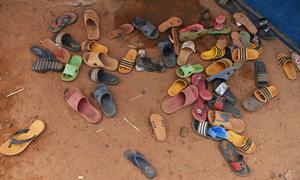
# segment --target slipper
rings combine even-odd
[[[48,71],[61,72],[63,71],[64,67],[64,65],[63,64],[56,61],[47,60],[47,59],[38,58],[36,62],[32,65],[32,70],[39,73],[44,73]]]
[[[199,29],[201,30],[193,31],[189,31],[180,33],[179,36],[180,41],[184,42],[185,41],[192,41],[202,37],[203,36],[207,34],[207,30],[205,29]]]
[[[133,26],[144,34],[144,36],[148,38],[149,39],[157,39],[159,36],[159,32],[153,24],[152,24],[148,21],[139,17],[134,17],[132,21]]]
[[[181,47],[180,53],[177,59],[177,65],[181,66],[186,64],[188,60],[188,58],[191,54],[196,52],[195,47],[195,45],[193,41],[187,41],[183,43]]]
[[[246,27],[246,28],[250,33],[255,34],[257,33],[257,28],[255,26],[248,18],[245,14],[239,12],[234,14],[233,15],[233,16],[236,22]]]
[[[224,27],[224,23],[226,19],[226,17],[222,15],[220,15],[215,18],[214,27],[216,30],[222,30]]]
[[[176,72],[177,76],[182,78],[186,78],[192,75],[192,74],[196,74],[202,72],[204,68],[203,67],[201,64],[185,64],[187,65],[182,66],[178,68],[177,68]]]
[[[276,35],[269,26],[268,24],[268,20],[267,19],[263,17],[264,18],[258,18],[254,15],[250,13],[246,13],[247,16],[256,27],[257,29],[257,34],[259,38],[266,40],[272,40],[276,38]]]
[[[230,142],[226,140],[222,140],[219,145],[219,148],[225,160],[231,169],[236,175],[244,177],[249,175],[250,173],[250,169],[248,165],[246,163],[242,154],[238,153],[238,152]]]
[[[217,4],[222,8],[232,14],[239,12],[242,10],[236,3],[235,0],[215,0],[216,4]]]
[[[258,52],[260,56],[263,52],[262,43],[260,39],[255,39],[257,40],[252,40],[249,45],[250,50],[251,49],[254,49],[258,51]]]
[[[197,87],[191,85],[187,87],[175,96],[163,101],[161,105],[161,108],[165,113],[170,114],[175,112],[185,107],[194,103],[198,98],[198,92]]]
[[[30,49],[31,53],[36,56],[40,58],[45,59],[49,61],[56,61],[56,59],[54,55],[48,51],[44,49],[39,46],[33,45]]]
[[[176,57],[174,49],[172,43],[169,41],[165,41],[163,42],[159,42],[158,47],[159,45],[160,52],[163,57],[163,60],[166,66],[166,67],[171,68],[176,66]]]
[[[142,154],[138,152],[134,152],[130,150],[126,150],[124,153],[124,157],[131,162],[134,166],[138,167],[147,178],[152,179],[157,175],[157,173],[153,166],[146,160]]]
[[[215,93],[219,96],[220,96],[224,97],[226,101],[234,105],[238,104],[237,103],[237,99],[235,95],[233,93],[230,88],[226,83],[224,80],[220,79],[216,79],[215,81],[214,79],[213,85],[214,86],[212,86]]]
[[[207,102],[208,105],[211,109],[226,112],[231,113],[233,117],[238,118],[242,117],[241,116],[241,113],[239,109],[233,104],[227,101],[225,97],[213,95],[212,99]]]
[[[225,35],[230,33],[231,32],[231,28],[228,26],[226,24],[222,30],[217,30],[213,28],[211,28],[207,29],[206,33],[209,35]]]
[[[78,55],[73,55],[69,63],[67,63],[61,76],[61,79],[64,81],[71,81],[75,80],[78,75],[79,70],[82,63],[82,57]]]
[[[81,50],[83,51],[87,51],[91,52],[100,53],[107,54],[108,52],[108,48],[104,45],[99,43],[99,42],[92,40],[86,40],[81,43]]]
[[[258,51],[254,49],[244,48],[237,48],[233,50],[232,55],[232,59],[234,62],[241,63],[245,63],[246,61],[253,60],[257,60],[259,56],[259,55]]]
[[[87,34],[87,39],[92,40],[96,40],[100,38],[100,33],[99,22],[100,24],[99,18],[97,14],[94,10],[85,10],[84,13],[84,22]]]
[[[54,36],[54,38],[56,43],[60,44],[65,48],[73,52],[77,52],[80,51],[80,44],[77,43],[71,36],[71,35],[65,32],[61,32]]]
[[[175,17],[176,16],[169,18],[169,19],[162,23],[158,26],[158,30],[161,32],[165,32],[166,31],[170,28],[174,27],[178,27],[178,26],[182,25],[182,21],[179,17]]]
[[[123,57],[119,64],[118,70],[119,72],[124,74],[127,73],[131,72],[134,66],[135,61],[137,56],[137,50],[133,49],[130,49],[125,56],[126,57]]]
[[[85,63],[86,64],[90,67],[99,67],[109,71],[114,71],[118,68],[118,64],[119,64],[118,60],[114,59],[115,58],[110,57],[106,54],[102,53],[89,52],[85,52],[83,55],[83,59]]]
[[[205,121],[207,117],[207,113],[205,109],[205,101],[200,97],[195,104],[192,110],[192,115],[195,120],[201,121]]]
[[[61,30],[67,26],[72,24],[76,22],[77,18],[77,15],[73,13],[69,12],[61,16],[55,19],[55,20],[52,24],[48,26],[48,28],[51,32],[55,33]]]
[[[296,69],[292,60],[291,57],[290,57],[283,53],[279,53],[276,55],[278,62],[278,64],[281,65],[284,71],[284,72],[288,79],[293,80],[297,79],[297,76]]]
[[[218,45],[214,45],[210,50],[203,52],[202,52],[200,56],[202,60],[211,60],[218,59],[222,58],[225,54],[225,49],[217,46]]]
[[[180,34],[185,32],[194,31],[200,31],[204,29],[203,25],[198,23],[196,24],[190,25],[186,27],[179,30],[179,32]]]
[[[233,65],[232,61],[231,60],[226,58],[221,58],[223,59],[218,60],[215,62],[211,64],[207,67],[206,66],[205,72],[207,76],[211,76],[216,74],[226,69],[227,68],[232,67]]]
[[[243,136],[238,134],[233,131],[227,131],[228,135],[228,141],[229,141],[240,151],[247,154],[255,152],[256,146],[250,138]]]
[[[224,112],[213,110],[209,110],[207,116],[208,116],[208,120],[212,126],[221,126],[228,130],[231,130],[236,132],[237,133],[242,133],[245,129],[245,122],[240,119],[233,118],[231,114]]]
[[[256,60],[254,64],[255,74],[255,82],[257,87],[261,88],[267,86],[268,86],[269,82],[269,76],[266,70],[266,68],[264,62],[261,60],[257,60],[257,62]]]
[[[207,78],[207,81],[210,82],[216,79],[221,79],[226,81],[228,80],[230,76],[232,76],[237,68],[235,67],[229,67],[222,71]]]
[[[40,120],[34,120],[33,122],[28,129],[23,129],[18,131],[14,133],[10,139],[3,143],[0,147],[0,153],[3,155],[8,156],[12,156],[17,155],[24,151],[30,144],[33,140],[34,140],[45,130],[46,126],[44,122]]]
[[[203,74],[201,73],[196,73],[198,74],[194,74],[191,79],[193,85],[195,85],[198,89],[199,94],[200,98],[207,101],[211,99],[212,98],[212,94],[211,92],[207,90],[205,78]]]
[[[168,95],[170,96],[174,96],[176,95],[189,85],[189,83],[190,83],[188,79],[182,78],[183,79],[179,78],[175,80],[169,88],[168,91]]]
[[[98,83],[102,82],[109,85],[114,85],[118,84],[119,80],[119,78],[118,77],[113,75],[113,74],[108,73],[101,69],[90,69],[88,73],[91,80]]]
[[[103,83],[99,83],[101,84],[98,84],[94,91],[93,95],[96,99],[102,110],[105,116],[110,117],[112,117],[116,115],[117,111],[115,104],[113,101],[112,95],[111,92],[109,92],[107,85]]]
[[[112,30],[107,33],[107,37],[111,39],[119,37],[120,35],[124,35],[129,34],[134,31],[134,26],[131,24],[126,23],[121,25],[117,28]]]
[[[240,39],[239,33],[235,31],[234,30],[231,34],[231,37],[233,45],[234,45],[239,48],[244,48],[244,46]]]
[[[75,88],[71,88],[70,90],[69,88],[65,95],[66,99],[67,102],[70,107],[81,115],[87,122],[92,123],[97,123],[101,120],[102,116],[101,112],[99,111],[94,107],[92,105],[89,101],[87,97],[86,97],[81,93],[79,89]]]
[[[294,52],[291,54],[291,58],[295,61],[294,62],[300,72],[300,55]]]
[[[174,46],[174,50],[176,55],[179,55],[180,51],[180,47],[179,36],[176,28],[172,28],[171,32],[172,30],[172,32],[168,37],[169,41],[172,42],[173,46]]]
[[[49,39],[45,39],[41,41],[40,40],[41,45],[46,48],[54,55],[56,59],[62,63],[67,63],[70,59],[70,55],[69,51],[62,47],[58,44],[53,42],[53,41]]]
[[[193,121],[192,119],[192,128],[193,132],[194,132],[199,135],[209,139],[211,139],[215,141],[219,141],[223,139],[218,137],[213,137],[208,134],[209,129],[213,128],[214,127],[210,125],[209,122],[205,121],[199,121],[194,119]],[[223,131],[226,135],[227,134],[226,130],[224,128],[220,127]]]
[[[241,42],[243,45],[243,47],[248,48],[250,44],[250,34],[248,32],[244,31],[240,31],[239,34],[239,38]]]
[[[164,120],[159,114],[151,114],[150,118],[150,122],[154,131],[156,137],[158,141],[162,141],[166,140],[166,132]]]

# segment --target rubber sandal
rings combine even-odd
[[[33,45],[30,49],[31,53],[36,56],[40,58],[45,59],[49,61],[56,61],[56,59],[54,55],[48,51],[39,46]]]
[[[33,140],[34,140],[45,130],[46,126],[44,122],[40,120],[34,120],[32,124],[30,125],[28,129],[23,129],[18,131],[14,133],[10,139],[3,143],[0,147],[0,153],[3,155],[8,156],[12,156],[17,155],[24,151],[30,144]]]
[[[193,85],[194,85],[198,88],[199,96],[202,99],[207,101],[211,99],[212,98],[212,94],[211,92],[207,90],[205,78],[203,74],[201,73],[196,73],[198,74],[194,74],[191,79]]]
[[[194,106],[192,110],[192,115],[195,120],[201,121],[205,121],[207,117],[207,114],[205,109],[205,105],[204,101],[205,102],[202,98],[198,98],[198,99]]]
[[[118,60],[114,59],[115,58],[110,57],[106,54],[103,53],[87,52],[83,54],[83,59],[85,63],[86,64],[90,67],[99,67],[109,71],[114,71],[118,68],[118,64],[119,64]]]
[[[241,113],[239,109],[233,104],[229,103],[231,102],[226,101],[226,99],[225,97],[213,95],[212,99],[207,102],[208,105],[211,109],[226,112],[231,113],[233,117],[238,118],[242,117],[241,116]]]
[[[202,24],[198,23],[196,24],[190,25],[186,27],[179,30],[179,32],[180,34],[185,32],[194,31],[199,31],[204,30],[204,28]]]
[[[285,74],[288,79],[293,80],[297,79],[297,74],[296,69],[292,60],[291,57],[290,57],[283,53],[279,53],[276,55],[278,62],[278,64],[281,65]]]
[[[172,17],[167,20],[159,25],[158,28],[159,32],[164,32],[173,27],[177,27],[181,25],[182,25],[182,20],[178,17],[174,17],[176,16]]]
[[[165,113],[170,114],[175,112],[181,109],[194,103],[198,98],[198,92],[197,87],[191,85],[187,87],[175,96],[163,101],[161,105],[161,108]]]
[[[245,48],[237,48],[233,50],[232,55],[232,60],[235,62],[244,64],[242,63],[245,63],[246,61],[253,60],[257,60],[259,58],[259,54],[257,50],[253,49]]]
[[[222,30],[217,30],[213,28],[211,28],[207,29],[207,32],[205,32],[209,35],[223,35],[230,34],[231,32],[231,28],[228,26],[226,24]]]
[[[300,55],[294,52],[291,54],[291,58],[295,61],[294,62],[300,72]]]
[[[233,15],[233,16],[236,22],[246,27],[246,28],[250,33],[255,34],[257,33],[257,29],[256,27],[249,19],[245,14],[239,12],[234,14]]]
[[[258,37],[265,40],[272,40],[276,38],[276,36],[274,32],[271,29],[268,24],[268,20],[265,18],[258,18],[254,15],[250,13],[247,13],[246,15],[256,27],[258,32],[257,33]]]
[[[153,179],[157,174],[157,173],[153,166],[146,160],[142,154],[138,152],[134,152],[130,150],[126,150],[124,153],[124,157],[129,161],[135,166],[140,169],[145,176],[150,179]]]
[[[131,72],[134,66],[135,61],[137,56],[137,50],[133,49],[130,49],[125,56],[126,57],[123,57],[119,64],[118,71],[121,73],[127,73]]]
[[[230,76],[232,76],[237,68],[235,67],[229,67],[222,71],[207,78],[207,81],[210,82],[216,79],[221,79],[226,81],[228,80]]]
[[[234,146],[235,147],[240,151],[247,154],[255,152],[256,146],[250,138],[243,136],[238,134],[233,131],[227,131],[228,135],[228,141],[230,141]]]
[[[210,122],[204,121],[199,121],[194,119],[193,121],[192,119],[192,127],[193,133],[194,131],[197,135],[202,136],[209,139],[216,141],[219,141],[223,139],[218,137],[213,137],[208,134],[208,130],[214,126],[212,126],[208,123]],[[226,133],[225,129],[221,127],[219,127],[223,129],[225,133]]]
[[[233,45],[234,45],[239,48],[243,48],[244,46],[240,39],[239,33],[235,31],[234,30],[231,34],[231,37]]]
[[[174,96],[176,95],[189,85],[190,82],[187,79],[183,78],[184,79],[179,78],[175,80],[169,88],[168,91],[168,95],[170,96]]]
[[[240,31],[239,34],[239,38],[241,42],[243,45],[243,47],[248,48],[250,44],[250,34],[248,32],[244,31]]]
[[[154,132],[157,140],[159,141],[163,141],[166,140],[166,130],[164,120],[159,114],[151,114],[150,118],[150,122],[152,126]]]
[[[216,4],[217,4],[222,8],[232,14],[242,11],[242,9],[236,4],[234,0],[215,0]]]
[[[180,53],[177,59],[177,65],[181,66],[186,64],[188,60],[188,58],[191,54],[196,52],[195,47],[195,45],[193,41],[187,41],[183,43],[181,47]]]
[[[254,64],[255,74],[255,82],[257,87],[261,88],[267,86],[268,86],[269,82],[269,76],[266,70],[265,64],[264,64],[262,60],[257,60],[257,62],[256,60]]]
[[[245,122],[240,119],[233,118],[231,114],[224,112],[213,110],[209,110],[207,114],[208,120],[212,126],[221,126],[228,130],[231,130],[236,132],[237,133],[242,133],[245,129]]]
[[[44,47],[48,49],[55,57],[58,61],[65,64],[66,63],[70,60],[70,55],[69,51],[62,47],[60,46],[62,45],[53,42],[53,41],[49,39],[45,39],[41,41],[40,40],[40,44]]]
[[[32,65],[32,70],[39,73],[44,73],[50,71],[58,72],[62,72],[64,68],[64,65],[63,64],[56,61],[47,60],[47,59],[38,58],[36,62]]]
[[[232,92],[230,88],[226,83],[224,80],[220,79],[215,79],[217,80],[214,80],[212,86],[215,93],[219,96],[220,96],[224,97],[226,101],[234,105],[238,104],[237,103],[237,99],[236,97]]]
[[[180,33],[179,36],[179,40],[183,42],[186,41],[192,41],[202,37],[207,34],[207,30],[205,29],[200,29],[202,30],[193,31],[189,31]]]
[[[203,67],[201,64],[185,64],[187,65],[182,66],[178,68],[177,68],[176,72],[177,76],[182,78],[186,78],[192,75],[192,74],[196,74],[202,72],[204,68]]]
[[[119,37],[119,36],[129,34],[134,31],[134,26],[131,24],[126,23],[121,25],[117,28],[112,30],[107,33],[107,37],[111,39]]]
[[[174,50],[176,55],[179,55],[180,51],[180,47],[179,36],[176,28],[172,28],[171,32],[172,30],[172,32],[168,37],[171,43],[172,41],[174,48]]]
[[[94,91],[93,95],[96,99],[102,110],[105,116],[110,117],[112,117],[116,115],[117,111],[115,104],[113,101],[112,95],[110,91],[108,89],[107,85],[103,84],[105,83],[101,83],[99,84],[98,84]]]
[[[246,163],[242,154],[238,153],[238,152],[230,142],[226,140],[222,140],[219,145],[219,148],[225,160],[231,169],[236,175],[244,177],[249,175],[250,173],[250,169],[248,165]]]
[[[165,41],[163,42],[159,42],[158,47],[159,45],[160,52],[163,57],[163,61],[164,61],[166,67],[171,68],[176,66],[176,57],[174,49],[172,43],[169,41]]]
[[[202,60],[213,60],[222,58],[225,54],[225,50],[224,48],[222,49],[216,45],[215,45],[209,50],[201,53],[200,56]]]
[[[85,10],[84,13],[84,22],[87,34],[87,39],[92,40],[96,40],[100,38],[100,30],[99,25],[100,21],[98,16],[96,12],[92,10]]]
[[[231,60],[226,58],[221,58],[223,59],[218,60],[215,62],[211,64],[207,67],[206,66],[205,72],[207,76],[211,76],[217,74],[222,71],[225,70],[225,69],[233,66],[233,64]]]
[[[74,110],[80,114],[87,122],[92,123],[97,123],[101,120],[102,116],[101,112],[96,109],[96,108],[92,106],[87,97],[86,97],[76,88],[70,88],[65,94],[66,100],[69,106]]]
[[[222,15],[220,15],[215,18],[214,28],[217,30],[222,30],[224,27],[224,23],[226,19],[226,17]]]
[[[78,75],[80,67],[82,63],[82,57],[78,55],[73,55],[69,63],[67,63],[61,76],[61,79],[64,81],[71,81],[75,80]]]
[[[116,76],[112,74],[108,73],[101,69],[90,69],[88,73],[91,80],[98,83],[102,82],[103,83],[110,85],[117,85],[119,82],[119,78]]]
[[[65,32],[61,32],[54,36],[54,38],[56,43],[60,44],[65,48],[73,52],[77,52],[80,51],[80,44],[77,43],[71,36],[71,35]]]
[[[86,51],[98,53],[108,54],[108,48],[104,45],[99,43],[99,42],[92,40],[86,40],[81,43],[81,49],[82,51]]]
[[[149,39],[157,39],[159,36],[159,32],[153,24],[152,24],[148,21],[139,17],[134,17],[132,21],[133,26],[144,34],[144,36],[148,38]]]
[[[250,42],[249,47],[250,49],[254,49],[258,51],[258,52],[260,56],[263,52],[262,43],[260,39],[257,39],[257,40]]]
[[[48,26],[48,28],[51,32],[55,33],[61,30],[67,26],[72,24],[76,22],[77,18],[77,15],[73,13],[69,12],[61,16],[55,19],[55,20],[52,24]]]
[[[220,49],[224,49],[228,46],[228,42],[227,39],[223,38],[222,38],[218,39],[218,41],[216,42],[216,46],[220,48]]]

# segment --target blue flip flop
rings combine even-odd
[[[109,91],[107,85],[103,83],[99,83],[101,84],[98,84],[93,94],[101,108],[104,114],[108,117],[112,117],[116,115],[117,111],[116,107],[113,101],[112,95]]]
[[[36,56],[50,61],[56,61],[56,59],[54,55],[53,55],[48,51],[39,46],[35,45],[33,45],[30,49],[31,53]]]

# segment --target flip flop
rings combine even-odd
[[[102,53],[89,52],[85,52],[83,55],[83,59],[86,65],[87,65],[90,67],[95,67],[93,68],[99,67],[109,71],[114,71],[118,68],[118,64],[119,64],[118,60],[114,59],[115,58],[110,57],[106,54]]]
[[[194,131],[197,135],[202,136],[206,138],[211,139],[215,141],[219,141],[223,139],[218,137],[213,137],[209,134],[208,133],[209,129],[213,128],[214,127],[210,125],[209,122],[205,121],[199,121],[194,119],[193,121],[192,119],[192,127],[193,133]],[[227,133],[224,128],[220,127],[223,131],[226,135]]]
[[[103,83],[99,83],[101,84],[98,84],[94,91],[93,95],[96,99],[102,110],[105,116],[110,117],[112,117],[116,115],[117,111],[115,103],[113,101],[112,95],[110,91],[108,89],[107,85]]]
[[[244,48],[244,46],[240,39],[239,33],[235,31],[234,30],[231,34],[231,37],[233,45],[234,45],[239,48]]]
[[[253,49],[245,48],[237,48],[233,50],[232,55],[232,60],[235,62],[244,64],[242,63],[245,63],[247,61],[253,60],[257,60],[259,58],[259,54],[257,50]]]
[[[222,58],[225,54],[225,49],[217,46],[218,45],[215,45],[209,50],[201,53],[200,56],[202,60],[213,60]]]
[[[77,15],[73,13],[69,12],[61,16],[55,19],[55,20],[52,24],[48,26],[48,28],[51,32],[55,33],[61,30],[67,26],[72,24],[76,22],[77,18]]]
[[[3,155],[8,156],[12,156],[17,155],[24,151],[30,144],[33,140],[34,140],[45,130],[46,126],[44,122],[40,120],[34,120],[33,122],[28,129],[23,129],[18,131],[14,133],[10,139],[3,143],[0,147],[0,153]]]
[[[205,103],[204,103],[205,101],[200,97],[195,104],[192,110],[192,115],[195,120],[201,121],[205,121],[207,117],[207,113],[205,109]]]
[[[54,55],[48,51],[39,46],[33,45],[30,49],[31,53],[36,56],[43,59],[50,61],[56,61],[56,59]]]
[[[234,0],[215,0],[216,4],[217,4],[222,8],[232,14],[242,11],[242,9],[238,6]]]
[[[300,72],[300,55],[294,52],[291,54],[291,58],[295,61],[294,62]]]
[[[99,43],[99,42],[92,40],[86,40],[81,43],[81,49],[82,51],[86,51],[98,53],[108,54],[108,48],[104,45]]]
[[[119,81],[119,78],[118,77],[113,75],[113,74],[108,73],[101,69],[90,69],[88,73],[91,80],[98,83],[102,82],[109,85],[117,85]]]
[[[243,45],[243,47],[248,48],[250,44],[250,34],[248,32],[244,31],[240,31],[239,34],[239,38],[241,42]]]
[[[161,32],[164,32],[173,27],[177,27],[181,25],[182,25],[182,21],[179,17],[175,17],[176,16],[169,18],[169,19],[162,23],[158,26],[158,30]]]
[[[251,139],[245,136],[240,135],[236,133],[233,131],[227,131],[228,135],[228,139],[227,140],[231,142],[233,145],[235,147],[240,151],[247,154],[255,152],[256,146]]]
[[[176,72],[177,76],[182,78],[186,78],[192,75],[192,74],[196,74],[202,72],[204,68],[203,67],[201,64],[185,64],[187,65],[182,66],[178,68],[177,68]]]
[[[120,35],[124,35],[129,34],[134,31],[134,26],[131,24],[126,23],[121,25],[117,28],[112,30],[107,33],[107,37],[111,39],[119,37]]]
[[[186,64],[188,60],[188,58],[191,54],[196,52],[195,47],[195,45],[193,41],[187,41],[183,43],[181,47],[180,53],[177,59],[177,65],[181,66]]]
[[[287,78],[291,80],[293,80],[297,79],[297,74],[296,69],[292,60],[291,57],[290,57],[283,53],[279,53],[276,55],[278,62],[278,64],[281,65]]]
[[[56,59],[62,63],[67,63],[70,59],[70,55],[69,51],[62,47],[60,46],[62,45],[53,42],[53,41],[49,39],[45,39],[41,41],[40,40],[41,45],[46,48],[54,55]]]
[[[228,130],[231,130],[236,132],[237,133],[242,133],[245,129],[245,122],[240,119],[233,118],[231,114],[224,112],[213,110],[209,110],[207,116],[208,116],[208,120],[212,126],[221,126]]]
[[[77,52],[80,51],[80,44],[77,43],[71,36],[71,35],[65,32],[61,32],[54,36],[54,38],[56,43],[60,44],[65,48],[73,52]]]
[[[71,88],[70,90],[69,88],[65,95],[66,99],[67,102],[70,107],[81,115],[87,122],[92,123],[97,123],[101,120],[102,116],[101,112],[96,109],[96,108],[92,106],[87,97],[86,97],[81,93],[79,89],[75,88]]]
[[[137,56],[137,50],[133,49],[130,49],[125,56],[126,57],[123,57],[119,64],[118,70],[119,72],[124,74],[127,73],[131,72],[134,66],[135,61]]]
[[[206,33],[209,35],[223,35],[230,34],[231,32],[231,28],[228,26],[226,24],[222,30],[217,30],[213,28],[211,28],[207,29]]]
[[[175,96],[163,101],[161,105],[161,108],[165,113],[170,114],[175,112],[185,107],[194,103],[198,98],[198,92],[197,87],[191,85],[187,87]]]
[[[174,49],[176,55],[179,55],[180,51],[180,45],[179,36],[176,28],[173,27],[171,31],[173,32],[168,36],[169,40],[169,41],[173,43]]]
[[[234,105],[238,104],[237,103],[237,99],[236,97],[233,93],[230,88],[226,83],[224,80],[220,79],[216,79],[213,83],[213,89],[215,93],[219,96],[220,96],[224,97],[226,101]]]
[[[186,32],[193,31],[197,31],[204,30],[204,28],[202,24],[198,23],[196,24],[190,25],[186,27],[179,30],[179,32],[180,34]]]
[[[257,28],[255,26],[248,18],[245,14],[238,12],[234,14],[233,15],[233,16],[236,22],[246,27],[246,28],[250,33],[255,34],[257,33]]]
[[[150,179],[153,179],[157,174],[157,173],[153,166],[146,160],[142,154],[138,152],[134,152],[130,150],[126,150],[124,153],[124,157],[129,161],[135,166],[140,169],[145,176]]]
[[[144,36],[148,38],[149,39],[157,39],[159,36],[159,32],[153,24],[152,24],[148,21],[139,17],[134,17],[132,21],[133,26],[144,34]]]
[[[207,76],[211,76],[216,74],[226,69],[227,68],[232,67],[233,65],[232,61],[231,60],[226,58],[221,58],[223,59],[218,60],[215,62],[211,64],[207,67],[206,66],[205,72]]]
[[[93,10],[85,10],[84,13],[84,22],[87,33],[87,39],[92,40],[96,40],[100,38],[100,30],[99,25],[100,21],[98,16],[96,12]]]
[[[211,109],[226,112],[231,113],[233,117],[238,118],[242,117],[241,116],[241,113],[239,109],[234,105],[226,101],[225,97],[213,95],[212,99],[207,102],[208,105]]]
[[[154,131],[156,137],[158,141],[162,141],[166,140],[166,132],[164,120],[159,114],[151,114],[150,118],[150,122]]]
[[[211,99],[212,98],[212,94],[211,92],[207,90],[205,78],[203,74],[201,73],[196,73],[198,74],[194,74],[191,79],[193,85],[194,85],[198,88],[199,96],[202,99],[207,101]]]
[[[221,79],[226,81],[228,80],[230,76],[232,76],[237,68],[235,67],[229,67],[222,71],[207,78],[207,81],[210,82],[216,79]]]
[[[257,87],[261,88],[267,86],[268,86],[269,82],[269,76],[266,70],[266,68],[264,62],[261,60],[257,60],[257,62],[256,60],[254,64],[255,74],[255,82]]]
[[[58,72],[62,72],[64,68],[64,65],[63,64],[56,61],[47,60],[47,59],[38,58],[36,62],[32,65],[32,70],[39,73],[44,73],[50,71]]]
[[[175,80],[169,88],[168,91],[168,95],[170,96],[174,96],[176,95],[189,85],[189,83],[190,83],[188,79],[182,78],[184,79],[179,78]]]
[[[219,145],[219,148],[225,160],[231,169],[236,175],[244,177],[249,175],[250,173],[250,169],[248,165],[246,163],[242,154],[238,153],[238,152],[230,142],[226,140],[222,140]]]
[[[180,41],[184,42],[185,41],[192,41],[202,37],[203,36],[207,34],[207,30],[205,29],[199,29],[201,30],[193,31],[189,31],[180,33],[179,36]]]
[[[163,61],[164,61],[166,67],[171,68],[176,66],[176,57],[174,49],[172,43],[169,41],[165,41],[163,42],[159,42],[158,47],[159,45],[160,52],[163,57]]]
[[[71,81],[75,80],[78,75],[80,67],[82,63],[82,57],[78,55],[73,55],[69,63],[67,63],[61,76],[61,79],[64,81]]]

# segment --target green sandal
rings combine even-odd
[[[177,76],[182,77],[180,78],[185,78],[191,76],[193,74],[199,73],[203,71],[204,69],[202,65],[200,64],[196,64],[190,65],[192,64],[189,64],[182,66],[177,69],[176,72]]]
[[[81,65],[82,63],[82,57],[78,55],[73,55],[70,61],[68,62],[70,63],[67,63],[63,72],[61,78],[63,81],[71,81],[75,79],[76,79],[77,76]]]
[[[231,32],[231,28],[230,27],[225,25],[223,29],[221,30],[217,30],[213,28],[207,29],[207,34],[210,35],[220,35],[229,34]]]
[[[183,41],[181,42],[192,40],[192,41],[197,39],[205,35],[206,33],[207,35],[207,30],[205,29],[201,29],[203,30],[195,31],[189,31],[181,33],[180,33],[179,37],[180,41]]]

